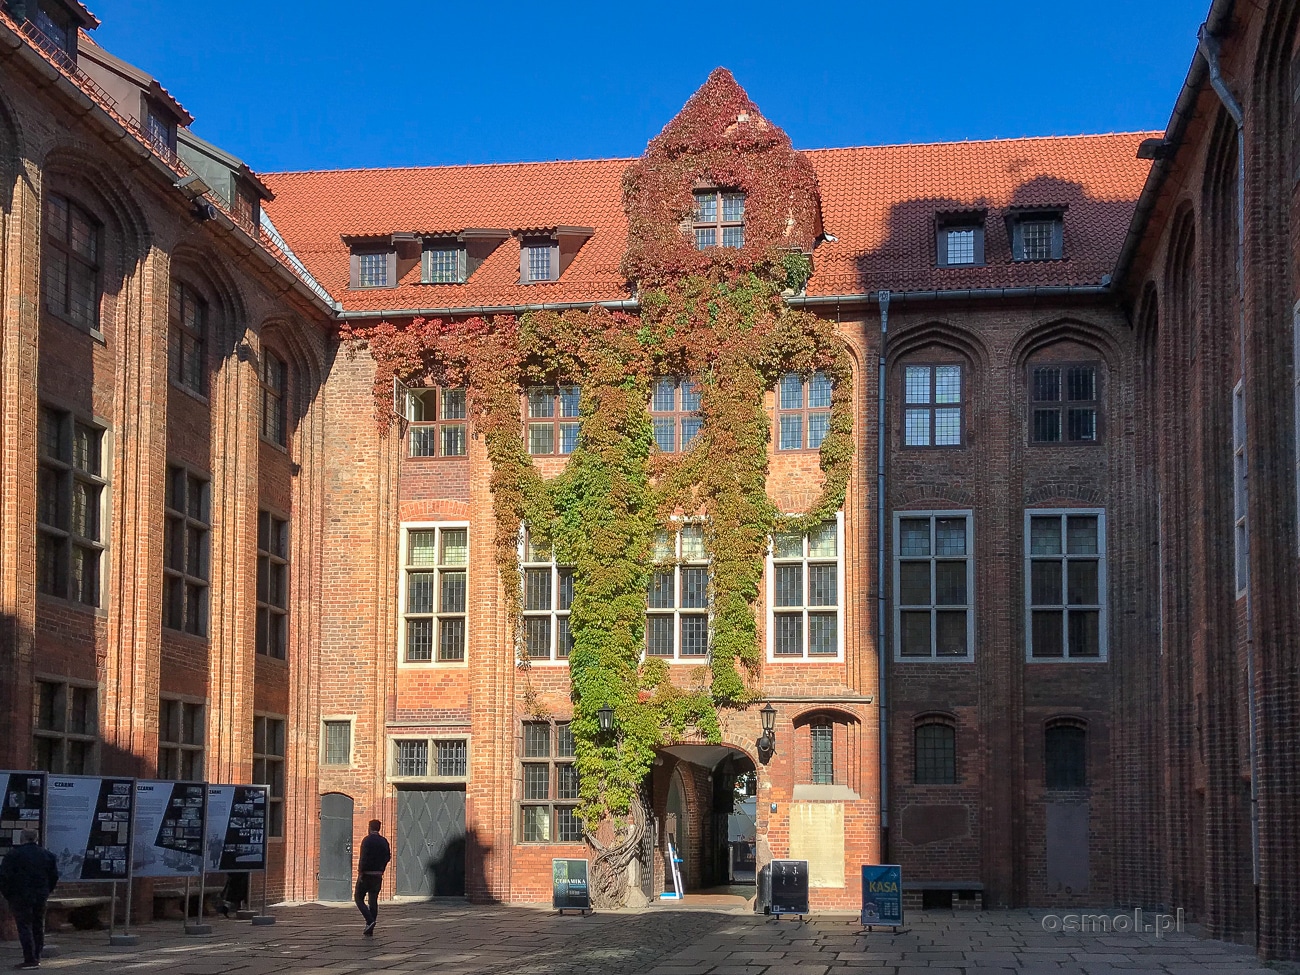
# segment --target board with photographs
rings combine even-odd
[[[204,842],[206,783],[141,780],[136,783],[135,825],[133,851],[133,875],[139,877],[180,876],[198,876],[202,871],[202,858]]]
[[[20,844],[22,831],[29,829],[37,830],[38,834],[43,833],[46,780],[46,772],[37,772],[0,771],[0,849],[0,858],[13,847]]]
[[[210,785],[208,791],[207,847],[207,870],[212,871],[258,871],[266,868],[267,787],[258,785]]]
[[[57,857],[60,880],[64,882],[91,881],[125,881],[129,875],[135,780],[131,778],[50,775],[47,780],[46,827],[46,847]]]

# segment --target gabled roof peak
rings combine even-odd
[[[671,156],[681,152],[700,152],[725,146],[733,148],[757,148],[782,143],[789,144],[789,139],[779,128],[769,122],[727,68],[719,67],[713,70],[704,84],[694,93],[681,110],[649,145],[647,154],[665,153]]]

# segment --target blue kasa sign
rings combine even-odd
[[[901,867],[897,865],[862,865],[862,901],[861,924],[868,925],[902,926],[903,920]]]

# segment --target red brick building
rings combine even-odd
[[[1298,681],[1295,660],[1300,325],[1291,216],[1297,159],[1292,56],[1300,6],[1217,2],[1166,132],[795,152],[817,179],[812,275],[783,301],[830,321],[852,364],[853,461],[841,512],[822,528],[772,541],[754,611],[763,654],[751,707],[722,710],[719,742],[689,732],[661,747],[643,793],[654,826],[628,877],[648,895],[664,889],[666,839],[679,842],[687,890],[727,883],[734,812],[752,810],[758,862],[793,856],[811,861],[814,908],[857,906],[860,863],[899,862],[914,906],[1182,906],[1222,938],[1256,937],[1264,957],[1300,956],[1295,893]],[[89,12],[58,0],[0,4],[4,448],[0,456],[0,609],[4,674],[0,764],[273,782],[282,820],[270,880],[273,894],[296,900],[348,896],[355,839],[373,815],[388,822],[397,858],[390,894],[545,901],[552,857],[589,855],[578,820],[568,661],[573,570],[520,534],[521,621],[514,618],[497,565],[491,459],[471,403],[458,387],[399,386],[375,401],[376,361],[338,330],[437,318],[453,324],[594,306],[637,315],[640,296],[621,265],[629,245],[628,160],[276,174],[265,178],[188,133],[189,114],[154,80],[93,45]],[[710,553],[695,517],[665,526],[646,604],[645,651],[690,688],[710,650]],[[818,447],[829,425],[830,387],[820,375],[789,374],[768,390],[768,495],[781,512],[806,512],[823,487]],[[582,376],[573,387],[520,389],[520,417],[531,463],[544,479],[559,474],[581,434]],[[762,214],[720,175],[701,168],[681,232],[722,261]],[[723,72],[686,109],[745,108],[698,137],[740,161],[769,123]],[[706,422],[689,381],[657,384],[646,407],[660,453],[680,453]],[[761,705],[774,708],[775,752],[758,751]]]

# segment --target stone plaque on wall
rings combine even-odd
[[[807,860],[809,867],[809,886],[815,888],[840,888],[845,886],[844,871],[844,808],[842,803],[816,802],[793,802],[790,807],[790,858]]]

